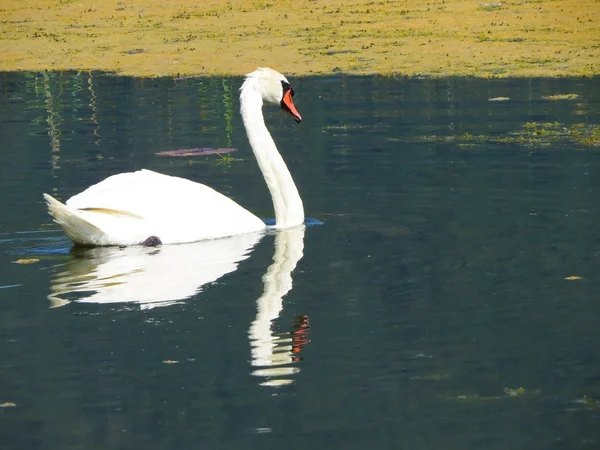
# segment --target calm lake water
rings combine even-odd
[[[269,127],[299,187],[308,217],[324,223],[278,233],[155,249],[70,250],[70,242],[48,216],[40,194],[48,192],[63,200],[114,173],[146,168],[203,182],[231,197],[268,221],[273,215],[269,194],[250,150],[238,112],[240,78],[170,79],[145,80],[86,73],[0,74],[0,448],[12,449],[205,449],[276,448],[297,449],[596,449],[600,447],[600,147],[600,79],[545,80],[395,79],[369,77],[291,78],[303,122],[299,125],[273,107],[265,110]],[[235,147],[227,156],[163,157],[156,152],[197,147]],[[572,94],[567,100],[548,96]]]

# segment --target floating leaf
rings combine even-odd
[[[14,261],[13,262],[13,263],[20,264],[31,264],[36,263],[40,261],[40,259],[36,258],[27,258],[25,259],[21,259]]]
[[[179,362],[180,361],[172,360],[166,360],[162,361],[162,363],[167,364],[178,364]]]
[[[234,148],[192,148],[190,149],[183,149],[163,151],[155,154],[161,156],[187,157],[196,156],[204,156],[214,154],[231,153],[238,150]]]
[[[511,99],[508,97],[495,97],[493,98],[488,99],[488,101],[493,101],[497,102],[502,101],[507,101]]]
[[[5,403],[0,403],[0,408],[16,407],[17,405],[15,403],[11,402],[3,402]]]
[[[571,281],[576,280],[582,280],[583,278],[579,276],[569,276],[565,277],[565,280]]]

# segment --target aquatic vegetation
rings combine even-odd
[[[232,163],[238,161],[244,161],[244,159],[242,158],[235,158],[233,157],[229,154],[223,154],[217,153],[218,157],[220,158],[216,161],[216,165],[223,165],[228,166]]]
[[[286,73],[305,74],[345,73],[426,76],[466,75],[479,77],[588,76],[600,73],[597,37],[597,2],[593,0],[551,0],[507,2],[451,2],[368,0],[301,1],[298,8],[287,0],[233,2],[229,0],[183,1],[134,0],[89,4],[64,1],[39,0],[35,2],[3,2],[0,36],[7,44],[0,51],[0,70],[34,70],[95,69],[137,76],[243,74],[262,64],[285,67]]]
[[[501,143],[514,143],[529,147],[549,145],[553,142],[564,141],[568,141],[588,147],[600,146],[600,125],[585,124],[567,125],[557,122],[550,123],[546,122],[526,122],[522,129],[514,131],[504,136],[498,137],[479,135],[481,136],[469,136],[466,139],[464,134],[459,140],[474,140]]]
[[[526,393],[526,390],[522,387],[520,387],[515,389],[511,388],[504,388],[503,392],[504,392],[507,396],[512,397],[520,396]]]
[[[474,135],[467,131],[460,135],[450,136],[427,135],[417,136],[410,140],[420,142],[455,142],[458,147],[472,147],[482,143],[516,144],[528,147],[544,147],[556,142],[566,141],[584,147],[600,147],[600,125],[592,124],[580,124],[568,125],[557,122],[526,122],[521,129],[512,131],[502,136],[480,135]]]
[[[491,3],[483,3],[479,5],[477,9],[481,11],[495,11],[503,8],[503,3],[501,2],[493,2]]]
[[[540,394],[540,390],[528,390],[522,387],[516,388],[504,388],[503,391],[504,395],[488,396],[483,396],[476,394],[464,394],[453,397],[447,398],[451,400],[470,401],[485,401],[500,400],[509,397],[511,398],[524,396],[527,395],[536,395]]]
[[[338,125],[326,125],[322,127],[322,130],[347,130],[360,129],[367,128],[367,126],[366,125],[358,124],[350,124],[352,125],[344,124],[340,124]]]
[[[600,401],[596,400],[585,395],[584,396],[575,400],[574,399],[574,403],[579,403],[589,407],[596,408],[600,408]]]
[[[410,377],[411,380],[436,381],[441,381],[450,377],[449,376],[448,374],[444,374],[434,373],[434,374],[415,376]]]
[[[579,98],[579,94],[570,93],[568,94],[559,94],[544,96],[542,96],[542,99],[547,100],[553,101],[560,100],[574,100]]]
[[[530,145],[551,143],[551,141],[566,140],[588,147],[595,146],[600,146],[600,126],[589,124],[579,124],[567,126],[557,122],[550,123],[540,122],[527,122],[524,126],[524,130],[519,130],[512,135],[524,139],[517,142]],[[510,140],[504,139],[503,142],[510,142]]]

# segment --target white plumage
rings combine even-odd
[[[139,245],[150,237],[157,237],[162,244],[172,244],[219,238],[260,231],[266,227],[263,221],[227,197],[207,186],[185,179],[161,174],[148,170],[114,175],[76,195],[63,204],[49,195],[44,193],[49,213],[75,244],[88,246]],[[280,103],[297,121],[301,119],[291,99],[293,93],[285,76],[271,69],[259,69],[247,76],[240,93],[241,113],[250,143],[273,199],[277,228],[298,225],[304,221],[303,205],[294,182],[265,125],[262,113],[262,100]]]
[[[114,175],[74,196],[63,205],[48,195],[44,195],[49,207],[49,212],[62,227],[71,240],[76,244],[97,246],[118,245],[134,245],[142,243],[150,236],[156,236],[165,244],[192,242],[205,239],[213,239],[263,230],[266,226],[261,220],[232,200],[209,187],[186,179],[165,175],[147,170]]]

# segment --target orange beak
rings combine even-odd
[[[295,121],[299,123],[302,119],[295,106],[292,99],[292,90],[290,89],[285,92],[285,93],[281,101],[281,105],[282,109],[288,113],[293,117]]]

